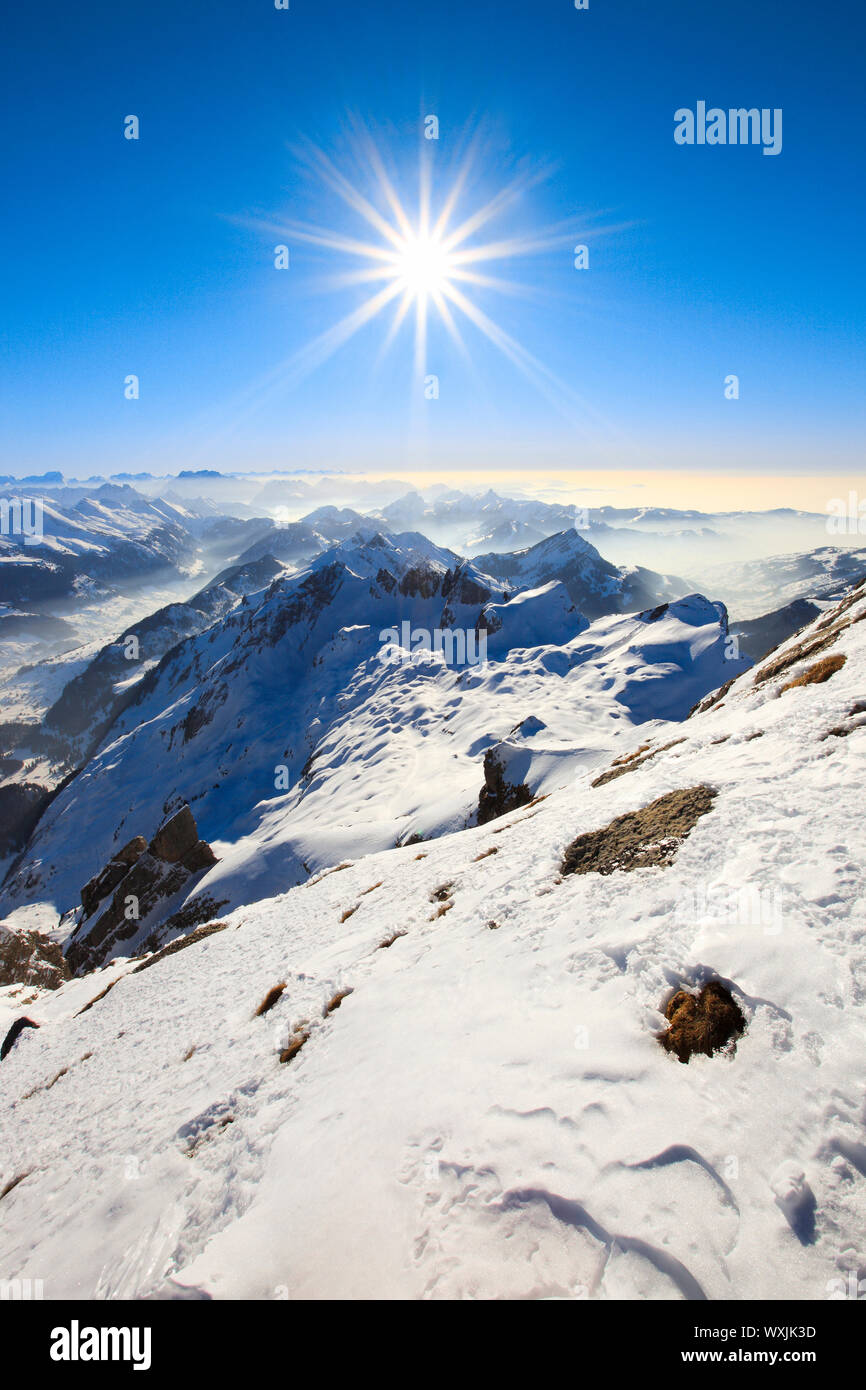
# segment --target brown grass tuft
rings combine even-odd
[[[342,871],[353,866],[354,861],[344,861],[339,864],[323,871],[316,877],[308,880],[307,887],[314,886],[332,874]]]
[[[479,862],[499,852],[498,847],[491,847],[476,856],[472,862]]]
[[[836,654],[824,658],[811,666],[798,677],[785,684],[779,693],[798,687],[825,682],[845,665],[846,659],[845,654]]]
[[[610,768],[591,782],[591,788],[600,787],[628,773],[636,770],[660,754],[684,742],[685,738],[678,738],[662,746],[652,749],[650,744],[646,743],[632,753],[613,760]]]
[[[669,1026],[658,1039],[664,1049],[675,1054],[681,1063],[687,1063],[693,1054],[710,1056],[719,1051],[727,1049],[733,1052],[738,1038],[746,1028],[745,1017],[728,989],[718,981],[710,981],[696,995],[680,988],[669,1000],[664,1010]]]
[[[783,674],[793,666],[816,655],[835,643],[840,633],[849,625],[847,621],[834,625],[820,636],[814,635],[797,644],[774,658],[759,669],[754,676],[753,685],[758,686]]]
[[[0,1201],[6,1196],[19,1184],[27,1177],[29,1176],[32,1170],[25,1170],[16,1175],[6,1183],[0,1191]]]
[[[74,1016],[79,1017],[93,1007],[96,1003],[105,998],[110,991],[118,984],[123,976],[113,981],[79,1010]]]
[[[293,1036],[289,1041],[287,1047],[280,1052],[279,1059],[281,1064],[290,1062],[298,1053],[308,1040],[310,1036],[309,1030],[302,1029]]]
[[[379,943],[377,949],[388,949],[399,939],[407,935],[407,931],[396,931],[393,935]]]
[[[267,993],[256,1010],[254,1017],[260,1017],[268,1013],[279,1001],[286,987],[286,982],[283,981],[271,988]]]
[[[328,1001],[323,1010],[323,1016],[326,1017],[340,1007],[343,1000],[353,992],[351,987],[338,992]]]
[[[349,919],[357,910],[359,904],[357,904],[345,910],[341,915],[340,922],[343,923]]]

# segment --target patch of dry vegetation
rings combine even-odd
[[[336,992],[329,1001],[325,1005],[323,1009],[323,1017],[326,1017],[340,1007],[343,1000],[353,993],[352,987]]]
[[[16,1175],[6,1183],[0,1191],[0,1201],[4,1198],[11,1192],[25,1179],[31,1175],[32,1170],[25,1170]]]
[[[286,1047],[280,1052],[279,1060],[282,1065],[289,1062],[299,1053],[310,1037],[310,1033],[309,1029],[301,1028],[290,1038]]]
[[[201,925],[187,935],[176,939],[137,966],[131,973],[134,974],[150,968],[165,959],[200,942],[210,936],[227,929],[229,924],[221,920]]]
[[[644,744],[638,749],[629,754],[614,760],[609,769],[591,782],[591,787],[596,788],[607,784],[628,773],[636,770],[662,753],[684,742],[686,738],[678,738],[668,743],[652,750],[649,744]]]
[[[255,1017],[261,1017],[268,1013],[279,1001],[286,987],[286,982],[284,981],[272,987],[267,993],[259,1005],[255,1012]]]
[[[606,827],[580,835],[566,849],[561,868],[562,875],[592,873],[607,874],[649,867],[666,867],[672,863],[679,847],[701,817],[711,810],[716,794],[715,790],[704,784],[666,794],[643,808],[618,817]]]
[[[665,1050],[674,1054],[681,1063],[688,1063],[691,1056],[698,1054],[710,1056],[721,1050],[735,1051],[737,1039],[746,1028],[746,1020],[739,1006],[728,989],[718,981],[710,981],[695,995],[681,988],[669,1000],[664,1010],[669,1026],[657,1039]]]
[[[782,686],[780,694],[794,688],[825,682],[845,665],[846,659],[845,654],[838,654],[824,658],[815,663],[799,676]]]
[[[401,931],[396,931],[394,934],[380,942],[377,949],[388,949],[399,939],[407,935],[407,931],[403,930]]]

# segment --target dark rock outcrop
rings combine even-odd
[[[526,783],[512,784],[507,781],[505,775],[505,767],[494,749],[487,749],[484,760],[484,770],[485,784],[479,796],[477,823],[482,825],[511,811],[528,804],[532,799],[532,793]]]
[[[71,939],[66,952],[66,963],[73,973],[79,974],[103,964],[121,943],[140,935],[146,926],[151,936],[175,912],[177,895],[191,884],[194,877],[217,862],[210,845],[199,838],[195,820],[188,805],[183,805],[157,832],[149,844],[140,836],[133,838],[82,890],[84,918]],[[198,925],[194,912],[188,926]]]
[[[185,856],[197,846],[199,839],[195,820],[188,805],[184,805],[158,830],[149,847],[151,854],[167,863],[174,864],[183,861]]]
[[[113,891],[148,847],[146,839],[141,836],[136,836],[125,845],[100,872],[91,879],[81,890],[81,899],[85,918],[91,915],[107,895]]]
[[[10,782],[0,787],[0,858],[16,852],[24,847],[50,798],[45,788],[36,783],[24,782]]]
[[[14,1022],[6,1035],[0,1048],[0,1061],[4,1060],[14,1045],[22,1031],[26,1028],[39,1028],[39,1024],[27,1017],[21,1017]]]
[[[13,930],[0,923],[0,986],[18,983],[38,988],[57,989],[68,977],[68,971],[60,946],[39,932],[30,930]]]

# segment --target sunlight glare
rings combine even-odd
[[[449,280],[454,270],[454,264],[440,238],[436,236],[419,236],[414,234],[405,238],[393,260],[393,271],[401,289],[414,300],[439,295],[448,287]]]

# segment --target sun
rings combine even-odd
[[[550,253],[570,268],[575,236],[579,234],[573,218],[548,227],[516,231],[512,222],[531,189],[551,176],[550,169],[523,167],[485,201],[473,198],[469,183],[478,152],[473,138],[460,161],[447,172],[437,198],[434,193],[430,151],[420,159],[417,204],[411,213],[386,168],[386,161],[370,135],[359,127],[352,143],[352,172],[340,167],[324,150],[308,142],[295,150],[299,165],[339,197],[350,215],[345,229],[293,221],[265,224],[288,245],[300,243],[338,255],[325,288],[369,291],[368,297],[269,372],[268,383],[297,382],[323,364],[357,334],[381,316],[390,319],[375,364],[393,347],[408,319],[414,320],[413,366],[416,382],[426,374],[430,325],[437,321],[466,361],[471,360],[470,345],[462,338],[465,325],[492,344],[559,409],[586,412],[586,402],[481,307],[483,296],[533,295],[533,287],[515,283],[506,273],[491,274],[487,268]],[[509,223],[508,229],[490,236],[490,223]]]
[[[457,270],[457,265],[440,236],[411,234],[404,236],[392,259],[393,277],[400,291],[411,297],[413,301],[430,297],[438,297],[449,292],[451,282]]]

